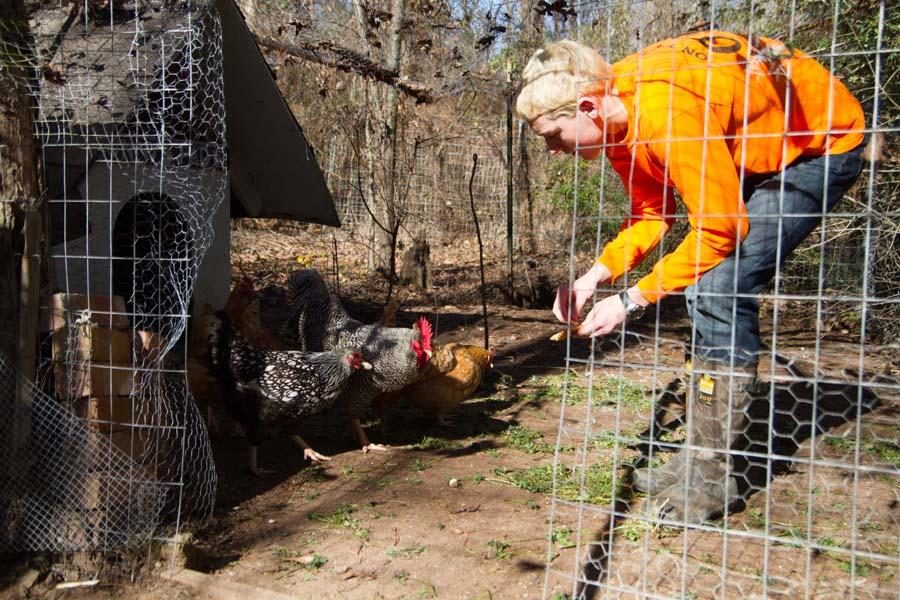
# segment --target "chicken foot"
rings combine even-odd
[[[354,418],[352,421],[353,432],[360,444],[363,454],[367,453],[371,450],[383,451],[387,451],[388,447],[384,445],[371,443],[369,439],[362,428],[360,420]]]
[[[454,415],[450,415],[436,414],[436,421],[439,426],[448,428],[455,427],[456,423],[456,419]]]
[[[331,457],[318,453],[300,436],[295,434],[290,436],[293,441],[303,449],[304,457],[314,463],[328,461],[332,461]]]

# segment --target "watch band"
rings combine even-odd
[[[645,307],[633,301],[627,292],[627,290],[623,290],[618,295],[624,307],[626,318],[628,321],[640,318],[644,313]]]

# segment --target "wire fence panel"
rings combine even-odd
[[[505,235],[507,214],[507,175],[505,150],[493,143],[503,132],[493,131],[466,141],[435,141],[402,149],[403,155],[397,185],[397,205],[404,215],[404,233],[407,238],[417,237],[427,231],[430,240],[438,242],[462,234],[475,235],[475,228],[471,205],[470,186],[482,232],[493,237]],[[373,205],[369,195],[363,193],[369,174],[365,172],[350,174],[331,165],[326,157],[328,185],[333,196],[344,227],[357,231],[364,231],[369,221],[368,203],[370,211]],[[339,156],[348,153],[342,146],[347,140],[339,137],[334,140],[332,152]],[[476,166],[473,159],[474,154],[479,158]]]
[[[22,448],[5,446],[0,465],[18,476],[2,481],[0,549],[56,551],[137,549],[154,538],[168,538],[187,519],[211,514],[217,480],[205,425],[187,388],[184,343],[190,301],[200,262],[213,238],[212,216],[224,198],[227,184],[221,32],[215,7],[206,2],[169,3],[138,0],[134,2],[29,4],[33,47],[3,50],[21,57],[35,51],[28,67],[34,75],[35,131],[41,143],[47,190],[49,272],[40,302],[38,375],[33,386],[18,380],[13,364],[2,364],[3,432],[30,429],[28,456],[17,454]],[[30,413],[19,414],[23,388],[32,397]]]
[[[617,93],[629,110],[627,135],[607,137],[599,146],[599,158],[611,178],[617,173],[632,186],[632,222],[645,224],[659,202],[659,221],[670,219],[678,239],[649,244],[635,227],[619,233],[620,218],[603,209],[621,204],[621,190],[578,162],[576,184],[596,186],[593,198],[576,190],[572,248],[589,229],[616,283],[600,283],[594,304],[633,286],[652,301],[642,317],[619,323],[608,335],[568,341],[566,387],[553,470],[554,486],[544,591],[567,588],[573,598],[752,598],[797,597],[897,598],[900,573],[900,431],[900,346],[897,341],[900,288],[895,249],[900,192],[894,139],[900,124],[895,76],[900,49],[897,15],[886,2],[873,1],[862,8],[835,2],[820,6],[714,2],[700,7],[641,1],[626,15],[618,3],[590,3],[608,35],[582,40],[614,64]],[[766,130],[739,107],[757,105],[771,82],[782,100],[779,120]],[[737,246],[709,251],[722,223],[749,228],[732,236]],[[842,82],[806,88],[816,60]],[[685,37],[652,45],[685,32],[663,26],[673,17],[680,23],[702,23]],[[842,85],[860,102],[858,122],[842,129],[836,123],[855,107]],[[576,560],[562,559],[560,539],[576,545]],[[576,278],[591,267],[572,258]],[[869,153],[875,142],[885,144],[881,155]],[[728,70],[735,76],[726,85],[718,74]],[[741,200],[722,209],[723,196]],[[837,139],[854,136],[842,150]],[[605,247],[618,235],[618,249]]]

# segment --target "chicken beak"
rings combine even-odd
[[[360,367],[365,370],[369,370],[373,369],[373,364],[367,361],[363,361],[360,363]]]
[[[425,350],[425,353],[429,361],[431,359],[433,355],[433,351],[431,350]]]

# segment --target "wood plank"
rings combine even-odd
[[[121,396],[129,396],[136,392],[140,384],[137,371],[130,365],[98,363],[87,363],[83,365],[74,365],[55,362],[54,369],[57,397],[63,400],[71,400],[82,397]]]
[[[91,322],[100,327],[124,330],[128,330],[130,326],[125,301],[121,296],[110,296],[58,293],[48,297],[42,298],[40,302],[39,319],[40,332],[49,332],[68,325],[71,320],[76,320],[82,311],[89,310]]]
[[[54,330],[52,337],[52,352],[53,360],[61,362],[72,362],[91,361],[105,363],[130,364],[132,356],[132,337],[127,331],[82,325],[74,327],[62,327]]]
[[[121,431],[131,425],[146,425],[147,417],[136,421],[134,413],[135,403],[140,401],[128,396],[92,396],[75,399],[72,404],[73,411],[76,416],[87,421],[91,428],[104,433]]]

